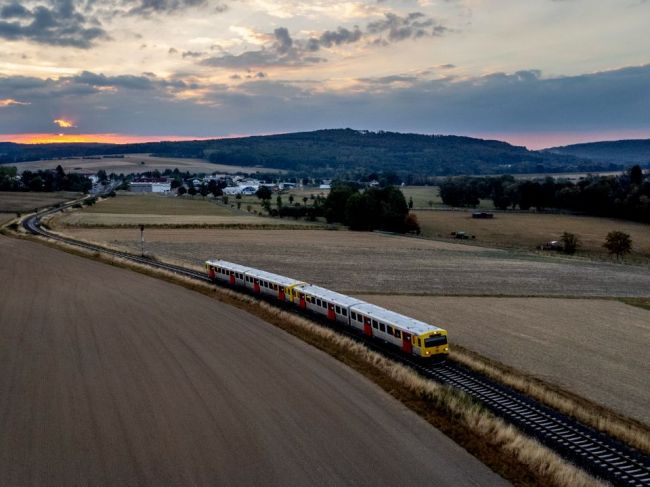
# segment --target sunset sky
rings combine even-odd
[[[103,140],[116,142],[234,136],[345,127],[422,133],[459,134],[501,139],[534,148],[591,140],[650,137],[650,0],[321,0],[313,1],[283,0],[0,0],[0,141]]]

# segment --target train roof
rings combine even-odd
[[[370,317],[407,331],[417,335],[433,331],[442,330],[438,327],[395,312],[370,303],[361,302],[352,306],[351,311],[359,312]]]
[[[206,264],[220,267],[237,272],[244,273],[253,269],[249,267],[234,263],[222,260],[207,260]]]
[[[348,307],[358,303],[363,303],[362,300],[338,293],[322,287],[308,284],[304,284],[297,287],[296,289],[299,289],[306,293],[316,297],[341,306]]]
[[[304,282],[296,280],[295,279],[261,270],[251,268],[244,273],[249,276],[257,278],[262,279],[276,283],[286,287],[300,284],[304,284]]]

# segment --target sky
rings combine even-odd
[[[100,0],[0,0],[0,140],[21,142],[177,140],[278,133],[333,128],[467,135],[503,140],[533,149],[586,141],[650,137],[650,0]]]

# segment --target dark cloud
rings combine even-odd
[[[182,54],[182,58],[184,59],[189,57],[190,58],[198,58],[204,56],[204,54],[203,52],[195,51],[184,51]]]
[[[95,41],[109,37],[97,19],[93,17],[88,17],[81,13],[73,0],[45,0],[40,2],[11,3],[3,7],[0,11],[0,37],[9,40],[27,40],[43,44],[74,47],[86,49],[91,47]]]
[[[210,66],[232,68],[278,66],[289,65],[294,66],[314,64],[327,61],[324,57],[312,55],[318,51],[342,45],[356,43],[366,39],[373,45],[383,45],[411,38],[430,37],[439,36],[449,32],[447,28],[420,12],[415,12],[402,17],[392,14],[386,14],[384,18],[368,24],[365,31],[358,27],[348,28],[340,26],[335,30],[325,30],[317,36],[313,36],[306,39],[294,39],[286,27],[277,27],[271,35],[272,40],[260,49],[255,51],[246,51],[240,54],[224,53],[220,55],[203,60],[201,64]]]
[[[547,79],[534,69],[465,79],[450,77],[432,80],[409,75],[397,75],[359,80],[359,88],[349,91],[329,91],[319,84],[285,82],[255,77],[257,71],[250,72],[234,86],[194,84],[182,79],[166,80],[147,75],[137,76],[108,76],[87,72],[71,77],[43,80],[27,77],[0,77],[1,97],[31,104],[12,108],[12,117],[0,117],[0,133],[48,131],[50,119],[42,114],[61,112],[84,114],[84,130],[146,134],[170,133],[199,136],[303,130],[330,127],[351,127],[374,130],[392,130],[427,133],[492,133],[650,130],[650,65],[591,74]],[[173,97],[174,91],[199,87],[204,94],[200,100]]]
[[[128,15],[140,15],[147,16],[153,14],[167,14],[183,10],[189,8],[202,6],[206,4],[208,0],[123,0],[122,3]]]
[[[372,22],[367,25],[367,32],[371,34],[375,34],[379,36],[375,41],[376,43],[387,42],[396,42],[412,38],[431,37],[440,36],[446,33],[448,29],[423,13],[419,12],[412,12],[405,16],[399,16],[393,13],[386,13],[382,19]]]

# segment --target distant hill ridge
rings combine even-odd
[[[350,175],[372,172],[393,172],[403,175],[432,176],[470,174],[529,173],[617,170],[623,167],[608,161],[592,161],[578,156],[547,151],[532,151],[500,141],[450,135],[430,135],[345,129],[326,129],[317,131],[223,139],[117,145],[113,144],[64,144],[30,145],[0,143],[0,163],[11,163],[48,158],[76,157],[111,154],[148,153],[159,156],[204,158],[214,163],[253,167],[266,167],[290,170],[303,174],[330,176]]]
[[[561,155],[568,155],[580,158],[589,159],[596,162],[611,162],[621,164],[635,164],[650,165],[650,139],[632,139],[630,140],[608,141],[576,144],[546,149],[544,152]]]

